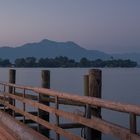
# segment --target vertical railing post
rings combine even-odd
[[[58,109],[59,109],[58,97],[56,95],[55,97],[55,108]],[[56,117],[56,124],[59,128],[59,116],[56,114],[55,113]],[[60,140],[60,136],[57,132],[56,135],[56,140]]]
[[[101,98],[101,88],[102,84],[101,77],[102,79],[102,74],[101,70],[97,69],[91,69],[89,72],[89,96],[99,98]],[[92,129],[91,132],[91,137],[89,137],[93,140],[101,140],[101,132],[94,129]],[[91,113],[91,118],[95,117],[93,116],[100,118],[101,118],[101,108],[99,107],[95,107],[97,108],[92,108]]]
[[[16,104],[15,99],[13,99],[13,106],[17,105]],[[15,116],[15,111],[12,111],[12,114],[14,118]],[[15,87],[13,87],[13,93],[11,94],[15,94]]]
[[[89,75],[84,75],[84,94],[85,96],[89,96]]]
[[[84,94],[85,96],[89,96],[89,75],[84,75]],[[89,127],[85,127],[84,139],[85,137],[86,139],[87,140],[91,140],[92,139],[91,136],[91,129]],[[85,117],[87,118],[91,118],[91,109],[89,105],[87,104],[85,107]]]
[[[130,132],[136,134],[137,132],[136,119],[136,115],[132,113],[130,113]]]
[[[9,72],[9,83],[15,84],[16,80],[16,70],[14,69],[10,69]],[[9,93],[12,94],[13,94],[14,91],[15,93],[15,89],[11,86],[9,86]],[[9,101],[9,102],[11,105],[15,105],[15,100],[10,98]],[[12,109],[11,111],[10,109],[9,114],[11,114],[12,116],[13,112]]]
[[[4,111],[5,113],[6,104],[5,106],[6,98],[5,94],[6,90],[6,86],[4,84],[4,91],[3,89],[4,93]]]
[[[85,127],[84,139],[85,137],[86,139],[87,140],[92,140],[92,129],[88,127]],[[85,117],[89,119],[91,118],[91,108],[87,103],[86,108],[85,113],[86,111]]]
[[[26,110],[26,106],[24,102],[23,103],[23,109],[24,113]],[[26,91],[24,87],[23,92],[23,98],[25,98],[25,95]],[[25,123],[25,116],[23,116],[23,123]]]
[[[48,88],[49,90],[50,86],[50,71],[46,70],[42,70],[42,87],[44,88]],[[49,122],[49,113],[45,111],[39,109],[39,117]],[[44,98],[48,98],[50,97],[45,95],[39,94],[39,102],[44,104],[48,106],[50,105],[49,101],[47,102],[45,101],[44,103]],[[41,126],[39,126],[39,130],[42,134],[46,135],[49,139],[50,135],[49,129],[45,129],[44,127],[43,130]]]

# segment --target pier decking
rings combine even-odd
[[[83,139],[90,140],[94,139],[97,140],[101,140],[101,133],[108,134],[123,140],[140,140],[140,136],[137,131],[137,117],[140,116],[140,105],[133,105],[114,102],[101,99],[98,97],[101,97],[101,71],[95,70],[91,70],[89,74],[85,76],[85,92],[87,96],[80,96],[72,94],[64,93],[56,91],[49,89],[49,81],[42,83],[47,84],[46,89],[44,84],[43,88],[26,86],[22,86],[10,83],[5,83],[1,82],[0,85],[1,89],[0,94],[0,102],[1,106],[0,117],[0,121],[13,132],[14,136],[17,135],[22,140],[26,139],[39,140],[51,139],[50,135],[50,131],[55,132],[56,136],[52,139],[60,140],[62,135],[65,139],[76,140],[85,140]],[[101,108],[112,110],[128,114],[130,121],[130,127],[126,128],[117,124],[109,122],[105,120],[101,117]],[[79,114],[72,112],[63,110],[58,107],[63,104],[63,105],[67,105],[80,106],[84,108],[83,114]],[[79,135],[75,134],[68,130],[70,128],[81,128],[85,131],[84,135]],[[60,123],[60,118],[66,119],[71,121],[71,123],[63,123],[65,124]],[[50,122],[50,114],[53,114],[55,119],[54,122]],[[32,106],[36,111],[28,111],[27,106]],[[51,78],[47,70],[47,74],[44,75],[50,78],[44,78],[48,80]],[[4,133],[10,136],[10,130]],[[0,130],[5,131],[4,126]],[[21,104],[20,108],[17,102]],[[55,104],[52,106],[49,104],[51,103]],[[33,125],[35,130],[33,130]]]
[[[12,131],[4,125],[2,124],[4,123],[0,122],[0,140],[16,140],[17,138],[18,137],[14,136]]]

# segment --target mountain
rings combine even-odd
[[[43,58],[47,57],[49,58],[53,58],[57,56],[66,56],[73,59],[80,60],[80,58],[85,57],[89,59],[99,59],[97,58],[103,59],[107,59],[111,57],[107,54],[103,52],[95,50],[88,50],[84,48],[80,47],[80,46],[73,42],[57,42],[45,39],[40,42],[36,43],[31,43],[25,44],[21,46],[13,48],[11,47],[1,47],[0,50],[0,58],[7,58],[13,61],[17,58],[30,57]]]
[[[115,58],[113,59],[130,59],[139,63],[140,65],[140,53],[124,53],[122,54],[113,54],[111,55]]]
[[[28,43],[21,46],[15,47],[16,48],[10,47],[1,47],[0,50],[0,58],[7,59],[13,61],[17,58],[33,57],[40,58],[44,58],[48,57],[49,58],[53,58],[59,56],[66,56],[69,58],[70,58],[74,59],[78,61],[83,57],[85,57],[91,60],[98,59],[103,59],[103,60],[112,58],[113,57],[115,59],[130,59],[139,63],[140,65],[140,53],[132,53],[114,54],[108,54],[101,51],[95,50],[90,50],[83,48],[77,44],[73,42],[70,41],[66,42],[59,42],[53,41],[46,39],[43,40],[35,43]]]

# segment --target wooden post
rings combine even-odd
[[[85,96],[89,96],[89,75],[84,75],[84,94]],[[85,127],[84,139],[85,137],[87,140],[91,140],[92,139],[91,136],[91,129],[89,127]],[[85,117],[87,118],[91,118],[91,109],[89,105],[87,104],[85,108]]]
[[[14,69],[10,69],[9,72],[9,83],[15,84],[16,80],[16,70]],[[13,94],[15,92],[15,88],[14,88],[10,86],[9,87],[9,93]],[[15,105],[15,100],[10,98],[9,101],[9,102],[11,105]],[[11,114],[13,114],[15,113],[11,110],[10,109],[9,114],[13,115]]]
[[[84,138],[86,138],[86,140],[92,140],[92,129],[88,127],[85,127],[85,131]],[[91,108],[87,103],[86,108],[85,112],[86,111],[85,117],[90,119],[91,117]]]
[[[89,96],[99,98],[101,98],[101,88],[102,82],[101,80],[102,74],[101,70],[97,69],[91,69],[89,72]],[[91,137],[88,138],[90,138],[93,140],[101,140],[101,132],[98,131],[94,129],[92,129],[91,132]],[[101,108],[99,107],[97,108],[92,108],[91,113],[91,118],[93,118],[95,116],[101,118]]]
[[[26,105],[23,101],[23,111],[26,111]],[[26,90],[24,88],[23,93],[23,98],[25,98],[25,96]],[[23,116],[23,123],[25,123],[25,116]]]
[[[50,88],[50,71],[46,70],[42,70],[42,87],[45,88]],[[39,114],[40,118],[41,118],[49,122],[49,113],[39,109]],[[51,104],[48,102],[44,102],[43,100],[44,98],[48,98],[50,97],[45,95],[39,94],[39,102],[44,104],[48,106]],[[43,129],[45,128],[42,129],[40,125],[39,130],[40,132],[49,138],[50,136],[50,134],[49,129]]]
[[[58,109],[59,109],[58,97],[56,95],[55,97],[55,108]],[[56,124],[59,128],[59,117],[60,116],[56,115]],[[56,140],[60,140],[60,136],[57,132],[56,135]]]
[[[89,75],[84,75],[84,94],[85,96],[89,96]]]
[[[136,120],[136,115],[131,113],[130,114],[130,131],[131,133],[135,133],[136,135],[137,131],[137,128],[136,123],[137,125]]]

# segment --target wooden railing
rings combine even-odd
[[[69,131],[62,128],[60,123],[59,122],[60,117],[67,119],[71,121],[75,124],[77,123],[77,124],[81,125],[81,127],[89,129],[89,128],[98,130],[99,131],[105,134],[109,134],[123,140],[140,140],[140,136],[137,131],[136,126],[136,117],[140,115],[140,106],[136,105],[125,104],[108,101],[105,100],[92,97],[80,96],[73,94],[64,93],[48,89],[33,87],[25,86],[21,86],[13,84],[7,83],[0,83],[1,87],[0,98],[0,104],[4,104],[4,112],[8,108],[12,110],[12,114],[14,117],[17,112],[23,116],[23,121],[24,123],[26,118],[27,118],[47,128],[56,132],[56,139],[60,139],[60,136],[64,136],[66,139],[79,140],[83,139],[87,139],[89,138],[85,137],[78,136]],[[59,109],[59,104],[70,104],[83,106],[85,109],[90,108],[94,108],[95,109],[99,107],[104,108],[111,110],[112,110],[130,114],[130,128],[125,128],[119,125],[111,123],[102,119],[97,117],[89,118],[85,115],[81,115],[71,112],[65,111],[61,109]],[[55,115],[56,119],[57,120],[53,123],[49,122],[41,118],[39,114],[34,115],[26,111],[26,105],[29,105],[37,109],[42,110],[51,114]],[[47,95],[45,100],[50,102],[54,102],[56,106],[52,107],[39,102],[39,99],[40,95]],[[16,102],[19,101],[23,104],[22,108],[17,107]],[[9,94],[9,87],[13,89],[11,94],[10,92]],[[13,101],[9,103],[9,99]],[[29,93],[32,92],[32,95]]]

